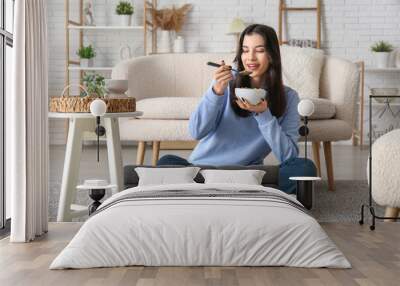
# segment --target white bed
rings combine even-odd
[[[193,184],[181,184],[135,187],[116,194],[104,202],[95,214],[87,220],[73,239],[51,264],[50,269],[107,267],[135,265],[156,266],[278,266],[350,268],[350,264],[313,217],[308,214],[295,199],[278,190],[261,186],[233,184]]]

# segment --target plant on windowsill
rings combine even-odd
[[[96,55],[94,48],[90,45],[88,46],[82,46],[77,52],[77,54],[80,58],[80,66],[83,67],[93,67],[93,59]]]
[[[371,47],[371,51],[373,52],[375,60],[375,63],[378,68],[384,68],[388,67],[388,63],[389,55],[393,50],[393,46],[387,42],[383,41],[381,41],[374,43]]]
[[[126,1],[120,1],[117,6],[116,9],[116,14],[120,16],[122,26],[130,26],[131,24],[131,20],[133,12],[134,14],[134,9],[133,5],[130,2]]]
[[[86,73],[85,73],[82,79],[84,85],[87,91],[89,96],[99,97],[103,98],[106,93],[105,82],[105,78],[101,75],[94,72],[88,72]],[[81,92],[80,96],[83,97],[87,95],[86,93]]]

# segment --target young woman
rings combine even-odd
[[[289,180],[289,176],[315,176],[316,169],[312,161],[298,158],[298,149],[297,142],[299,137],[298,130],[300,123],[300,118],[297,109],[299,99],[296,91],[283,86],[280,52],[277,36],[273,28],[259,24],[254,24],[247,27],[241,34],[239,46],[234,62],[239,70],[250,71],[251,75],[239,75],[232,73],[231,68],[222,61],[222,66],[215,71],[214,79],[210,87],[205,93],[201,102],[190,118],[189,127],[192,137],[200,141],[190,156],[188,160],[172,155],[165,155],[158,161],[158,165],[226,165],[230,164],[241,165],[249,165],[262,164],[265,157],[271,152],[281,161],[279,180],[280,189],[288,193],[295,193],[295,183]],[[235,87],[261,88],[266,90],[267,98],[256,105],[252,105],[245,101],[240,101],[235,94]]]

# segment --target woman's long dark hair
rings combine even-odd
[[[253,24],[249,26],[241,33],[234,62],[237,64],[238,70],[244,70],[244,66],[241,57],[243,51],[242,47],[245,35],[259,34],[264,40],[266,53],[269,55],[269,66],[267,70],[264,74],[261,79],[262,86],[260,87],[267,91],[267,97],[268,107],[273,115],[276,117],[282,116],[286,109],[286,99],[283,84],[280,51],[278,39],[275,30],[268,26],[260,24]],[[236,79],[230,84],[230,102],[233,109],[236,114],[242,117],[246,117],[251,115],[251,112],[241,109],[236,102],[235,88],[238,87],[242,88],[244,87],[251,88],[251,78],[248,76],[237,75]]]

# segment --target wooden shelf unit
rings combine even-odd
[[[144,26],[88,26],[82,25],[84,26],[76,25],[70,25],[72,24],[68,25],[68,29],[75,30],[73,29],[81,30],[79,29],[86,30],[139,30],[144,29]]]
[[[156,9],[157,5],[157,0],[143,0],[143,25],[139,26],[88,26],[84,25],[84,15],[83,10],[84,0],[79,0],[79,20],[77,21],[70,19],[70,0],[64,0],[65,18],[64,26],[65,30],[65,51],[66,55],[65,70],[65,86],[70,85],[70,72],[74,72],[79,71],[79,82],[82,83],[84,71],[111,71],[113,67],[80,67],[80,60],[72,60],[70,57],[70,31],[79,32],[79,47],[83,47],[83,41],[84,31],[102,30],[106,32],[118,30],[127,30],[138,31],[143,30],[143,46],[145,55],[149,55],[151,53],[155,53],[157,42],[157,33],[152,21],[152,9]],[[148,49],[147,40],[148,33],[151,33],[151,50]],[[66,128],[66,137],[69,129],[69,124],[67,120],[65,124]],[[67,94],[69,97],[70,93],[68,88]]]
[[[364,62],[360,61],[355,63],[359,65],[360,71],[360,98],[357,103],[359,106],[359,126],[357,130],[356,127],[353,131],[353,145],[357,145],[357,142],[361,147],[363,146],[364,126],[364,107],[365,105],[369,106],[369,103],[365,103],[364,96],[365,91],[364,87],[365,83],[365,73],[391,73],[395,72],[400,73],[400,68],[396,67],[381,68],[370,66],[365,66]],[[385,103],[372,102],[376,106],[385,105]],[[400,104],[395,103],[391,103],[392,106],[397,106]]]
[[[314,7],[290,7],[286,6],[285,1],[286,0],[280,0],[279,5],[279,10],[278,31],[278,36],[279,42],[282,46],[282,44],[287,44],[288,42],[289,41],[283,39],[283,23],[286,12],[299,12],[314,11],[316,12],[317,20],[317,25],[316,30],[317,34],[316,36],[317,48],[321,48],[321,5],[320,0],[316,0],[316,6]]]
[[[110,31],[121,30],[143,31],[143,46],[145,55],[156,52],[157,36],[156,31],[153,27],[151,14],[151,10],[157,8],[157,0],[153,0],[149,1],[145,0],[143,2],[144,7],[143,12],[143,25],[135,26],[86,26],[84,23],[84,15],[83,10],[84,0],[79,0],[79,20],[75,21],[70,18],[70,0],[65,0],[65,28],[66,32],[65,45],[66,60],[65,67],[65,85],[70,85],[70,72],[76,71],[80,72],[79,80],[81,83],[84,71],[94,70],[103,71],[108,71],[112,70],[112,67],[89,67],[91,68],[80,67],[80,61],[71,59],[70,54],[70,31],[78,31],[79,35],[79,47],[83,47],[83,41],[84,31],[99,30],[106,32]],[[147,40],[148,33],[151,33],[151,48],[149,51]]]
[[[67,68],[71,71],[110,71],[114,68],[112,67],[88,67],[74,66],[70,66]]]
[[[368,72],[400,72],[400,67],[393,67],[381,68],[369,66],[367,66],[366,68],[365,66],[365,71]]]

